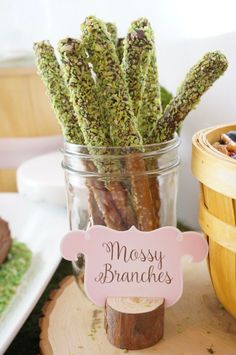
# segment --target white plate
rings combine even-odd
[[[57,152],[50,153],[38,156],[26,161],[19,166],[17,170],[17,185],[19,193],[20,193],[26,196],[31,200],[36,201],[43,201],[64,206],[66,205],[65,183],[64,172],[62,168],[61,164],[63,157],[62,153]]]
[[[68,229],[66,213],[66,208],[48,204],[44,202],[33,202],[18,194],[14,193],[2,193],[0,196],[0,216],[9,222],[12,235],[18,240],[25,243],[29,247],[32,252],[32,263],[24,278],[22,283],[18,288],[17,292],[0,320],[0,354],[4,353],[31,312],[56,269],[61,259],[59,248],[60,240]]]
[[[64,172],[61,165],[63,158],[63,154],[58,151],[38,156],[26,161],[17,168],[17,185],[19,193],[23,194],[33,201],[44,201],[62,206],[66,206],[66,193]],[[78,193],[80,206],[85,209],[87,208],[88,190],[84,183],[83,179],[79,179],[76,174],[73,178],[73,183],[80,192]],[[81,164],[81,170],[84,168]]]

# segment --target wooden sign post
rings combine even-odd
[[[76,260],[79,253],[83,253],[85,257],[85,292],[92,302],[99,306],[105,306],[105,327],[108,339],[115,346],[130,350],[146,348],[158,342],[163,337],[164,317],[164,306],[169,307],[178,301],[182,294],[183,284],[181,265],[181,256],[189,254],[195,262],[203,260],[207,256],[208,248],[207,243],[201,234],[194,232],[186,232],[182,233],[174,227],[165,227],[149,232],[142,232],[133,227],[127,231],[116,231],[103,226],[93,226],[87,231],[74,231],[67,234],[61,244],[61,251],[64,258],[68,260]]]
[[[154,345],[163,337],[164,331],[164,298],[142,298],[110,297],[106,299],[105,310],[105,322],[104,322],[108,340],[115,346],[122,349],[134,350],[147,348]]]

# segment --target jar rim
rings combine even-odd
[[[155,155],[159,155],[167,152],[178,147],[180,144],[180,139],[179,135],[175,132],[173,139],[159,143],[155,143],[139,146],[92,146],[91,149],[96,150],[96,154],[91,154],[86,151],[90,148],[86,145],[82,145],[71,143],[64,141],[64,147],[61,151],[66,155],[77,155],[81,158],[88,159],[86,158],[93,159],[93,158],[98,159],[99,157],[106,158],[110,158],[115,156],[118,158],[136,151],[140,157],[145,156]],[[140,146],[143,149],[140,152]],[[103,153],[106,151],[106,154]]]

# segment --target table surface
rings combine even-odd
[[[236,355],[236,321],[220,305],[216,298],[211,284],[206,261],[198,263],[190,263],[187,259],[183,262],[184,282],[184,291],[182,297],[177,304],[165,310],[164,338],[156,345],[147,349],[141,350],[129,351],[132,355],[141,354],[181,355],[185,354],[192,355],[203,355],[209,353],[213,353],[225,355]],[[41,336],[40,349],[42,355],[53,355],[78,354],[89,355],[93,354],[100,355],[107,354],[114,355],[123,354],[125,350],[117,349],[108,342],[103,325],[104,321],[104,309],[96,306],[89,301],[79,289],[74,278],[70,277],[61,283],[61,288],[53,292],[50,300],[43,307],[44,316],[41,320]]]
[[[31,314],[18,334],[4,355],[39,355],[39,334],[40,330],[38,325],[40,317],[42,316],[42,308],[44,304],[49,298],[50,293],[57,288],[59,284],[65,276],[71,275],[72,270],[71,263],[64,260],[62,260],[54,275],[46,289]],[[227,314],[218,302],[214,295],[214,299],[217,305],[219,313],[221,311],[223,315]],[[182,231],[189,230],[189,228],[183,225],[177,225]],[[236,329],[232,327],[231,331],[234,331],[234,337],[236,333]],[[176,332],[181,331],[177,327]],[[221,355],[228,355],[226,352]],[[209,353],[206,349],[206,355]],[[209,344],[210,347],[213,344]],[[229,323],[228,325],[228,326],[232,323]],[[194,298],[194,291],[193,296]]]

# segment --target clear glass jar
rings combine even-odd
[[[71,230],[79,229],[84,230],[95,224],[105,225],[112,229],[125,230],[134,225],[141,230],[151,230],[165,226],[176,226],[176,205],[178,181],[178,167],[180,163],[178,147],[180,142],[177,134],[172,140],[159,144],[153,144],[142,147],[142,151],[133,148],[113,147],[101,147],[91,148],[64,142],[64,159],[62,164],[65,171],[68,215]],[[83,280],[84,260],[83,255],[79,255],[77,260],[73,265],[79,286],[83,288]]]

